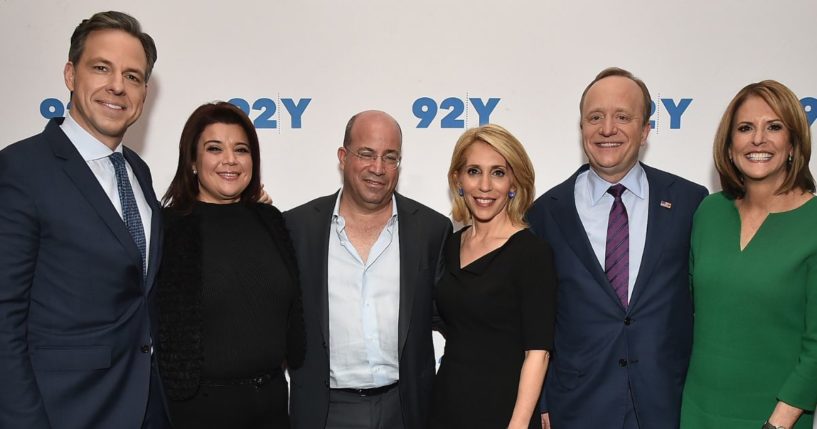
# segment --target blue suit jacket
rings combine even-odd
[[[628,308],[621,305],[593,251],[576,209],[574,187],[577,176],[589,167],[584,165],[570,178],[538,198],[528,213],[528,220],[534,232],[548,241],[553,249],[559,282],[554,350],[543,396],[543,409],[549,412],[552,426],[559,429],[609,427],[622,427],[630,392],[641,428],[678,428],[681,394],[690,355],[692,335],[692,304],[689,287],[688,261],[692,215],[708,191],[701,186],[642,164],[649,183],[648,223],[643,257]]]
[[[152,211],[149,271],[144,279],[140,254],[121,218],[84,160],[59,127],[60,119],[49,121],[43,133],[14,144],[0,151],[0,428],[140,428],[144,416],[149,389],[151,357],[149,346],[151,335],[153,285],[160,258],[161,216],[147,165],[131,150],[124,148],[124,155],[136,176]]]

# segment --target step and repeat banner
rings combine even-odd
[[[199,104],[215,100],[231,101],[249,113],[260,136],[263,180],[276,205],[283,210],[336,190],[341,184],[336,154],[349,116],[364,109],[381,109],[396,117],[404,129],[403,160],[398,191],[450,215],[450,197],[445,176],[454,142],[465,129],[489,122],[505,126],[525,144],[536,169],[537,195],[566,179],[585,160],[580,146],[578,102],[582,91],[600,70],[612,65],[628,69],[645,81],[652,94],[651,134],[641,158],[650,165],[685,177],[719,191],[710,148],[720,116],[733,95],[746,84],[771,77],[787,85],[799,96],[812,124],[817,118],[817,2],[809,0],[772,2],[736,0],[679,2],[636,0],[618,2],[568,1],[317,1],[313,0],[245,1],[57,1],[0,0],[0,76],[2,147],[41,131],[49,117],[64,115],[69,96],[62,75],[72,31],[81,20],[100,10],[122,10],[136,17],[157,42],[158,56],[143,116],[129,131],[124,142],[142,155],[152,169],[156,194],[163,195],[175,171],[178,141],[184,121]]]
[[[637,0],[623,2],[461,1],[235,1],[231,2],[155,1],[50,1],[0,0],[0,31],[2,35],[1,89],[2,147],[40,131],[49,117],[64,114],[69,95],[62,78],[71,32],[80,21],[98,10],[122,10],[135,16],[156,40],[158,56],[143,116],[129,131],[124,142],[139,152],[152,168],[157,195],[163,194],[175,171],[178,141],[184,121],[199,104],[215,100],[232,101],[250,113],[262,140],[262,178],[276,205],[284,210],[337,189],[341,183],[336,154],[349,116],[364,109],[383,109],[397,118],[404,130],[404,158],[398,190],[448,215],[451,202],[445,177],[453,144],[464,129],[488,122],[504,125],[524,143],[536,168],[537,194],[566,179],[585,160],[580,147],[578,102],[583,89],[601,69],[611,66],[627,68],[646,82],[653,96],[652,132],[641,158],[650,165],[682,175],[715,191],[720,187],[711,161],[711,144],[718,121],[729,100],[744,84],[774,77],[794,89],[813,123],[817,114],[817,41],[813,30],[817,17],[817,1],[710,1],[668,2]]]

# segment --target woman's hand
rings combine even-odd
[[[542,413],[541,416],[542,429],[551,429],[551,427],[549,417],[549,413]]]
[[[265,204],[269,204],[271,205],[273,201],[269,194],[264,190],[264,184],[261,184],[260,193],[258,200],[259,203]]]
[[[768,419],[769,423],[775,426],[782,426],[786,428],[793,428],[800,416],[803,414],[804,410],[787,404],[781,401],[779,401],[771,415]]]

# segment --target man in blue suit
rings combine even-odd
[[[152,187],[149,169],[136,153],[120,145],[127,128],[140,117],[156,52],[154,43],[134,18],[120,12],[103,12],[81,22],[73,33],[64,78],[71,95],[72,108],[66,118],[51,119],[42,133],[0,150],[0,358],[0,428],[164,428],[168,425],[152,347],[156,335],[153,313],[154,282],[158,266],[161,236],[160,208]]]
[[[559,279],[554,350],[541,403],[544,426],[559,429],[618,428],[664,429],[678,427],[681,394],[691,349],[692,307],[688,281],[688,258],[692,215],[707,192],[704,187],[638,162],[639,149],[645,145],[649,133],[650,95],[644,83],[625,70],[612,67],[601,72],[585,89],[580,104],[583,149],[590,163],[537,199],[527,216],[533,231],[552,245]]]

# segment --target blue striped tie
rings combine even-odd
[[[129,232],[140,252],[142,260],[143,274],[146,274],[146,242],[143,224],[127,173],[124,156],[120,152],[115,152],[109,157],[113,165],[116,175],[118,191],[122,210],[122,217]]]
[[[609,187],[607,192],[614,196],[614,202],[610,211],[608,223],[605,258],[605,272],[610,283],[624,308],[628,306],[629,249],[629,229],[627,212],[621,197],[626,188],[620,184]]]

